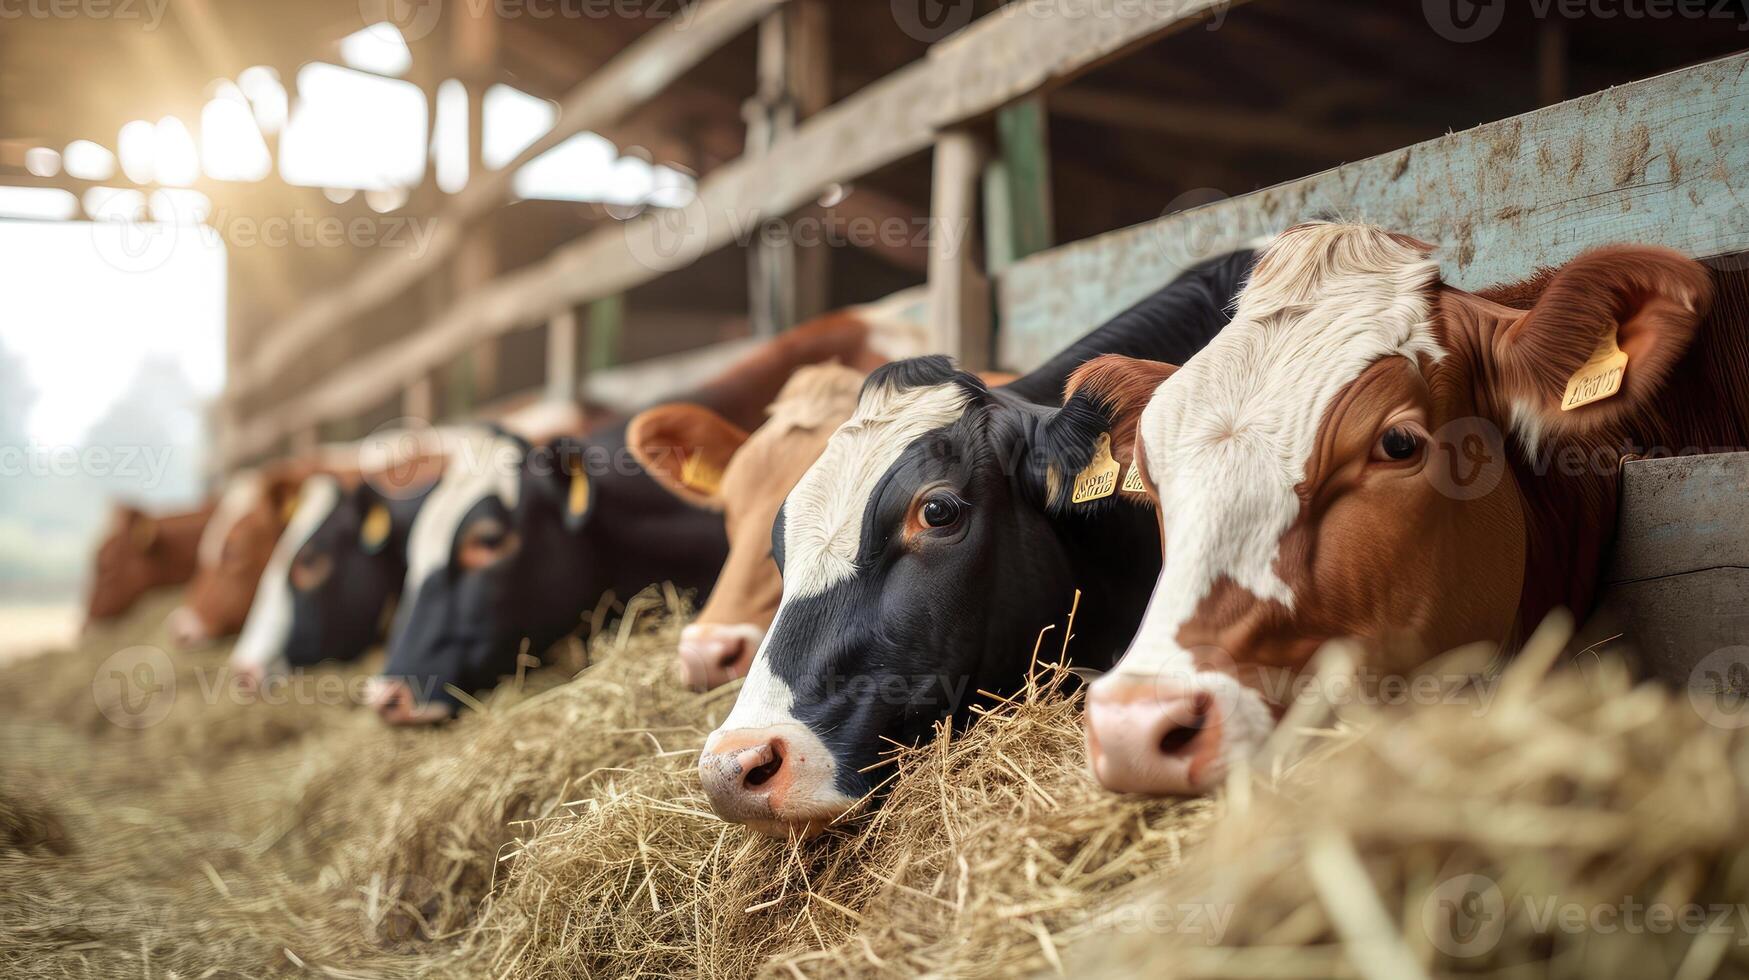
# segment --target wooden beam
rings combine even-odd
[[[708,0],[640,37],[620,55],[572,91],[563,101],[555,126],[501,170],[470,173],[469,185],[454,198],[439,221],[428,250],[414,260],[403,256],[377,261],[338,288],[314,300],[295,315],[275,325],[230,381],[232,391],[246,391],[267,383],[283,364],[363,313],[396,297],[419,279],[435,273],[459,245],[465,228],[510,197],[513,176],[524,164],[574,135],[616,121],[661,92],[667,85],[787,0]]]
[[[991,365],[992,342],[987,282],[975,257],[973,231],[976,222],[980,180],[984,167],[985,153],[973,134],[959,130],[943,133],[935,148],[933,163],[929,277],[930,322],[936,331],[936,349],[954,355],[967,370],[983,370]]]
[[[1021,370],[1036,366],[1069,342],[1161,286],[1195,262],[1250,243],[1302,220],[1328,215],[1373,222],[1435,243],[1446,281],[1468,289],[1522,278],[1539,267],[1563,263],[1586,248],[1612,242],[1659,243],[1701,258],[1749,250],[1749,225],[1732,220],[1749,189],[1749,140],[1740,138],[1749,110],[1749,54],[1738,54],[1412,146],[1240,197],[1106,234],[1020,261],[999,281],[998,299],[1003,325],[1001,366]]]

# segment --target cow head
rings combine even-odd
[[[945,357],[900,361],[871,373],[851,418],[831,435],[821,456],[789,493],[773,525],[771,550],[782,572],[782,600],[730,715],[706,742],[699,770],[717,814],[770,833],[816,831],[871,791],[880,777],[869,773],[892,745],[925,738],[940,720],[965,721],[980,690],[1000,694],[1024,683],[1038,632],[1067,613],[1077,588],[1085,589],[1077,649],[1113,653],[1140,611],[1141,590],[1127,606],[1118,581],[1099,578],[1153,566],[1156,551],[1145,506],[1111,493],[1098,500],[1070,503],[1070,483],[1091,460],[1081,428],[1088,414],[1039,407],[954,368]]]
[[[87,611],[87,621],[100,621],[122,615],[146,592],[159,587],[188,581],[195,569],[195,544],[211,510],[158,518],[129,505],[118,504],[96,553]]]
[[[318,474],[304,483],[294,515],[275,547],[231,660],[232,669],[245,684],[258,684],[266,675],[313,666],[324,660],[353,661],[379,639],[406,575],[406,548],[411,525],[430,487],[393,485],[363,477],[348,489],[336,476]]]
[[[707,690],[745,674],[779,604],[783,584],[771,553],[771,528],[786,495],[822,452],[831,433],[851,415],[864,374],[836,363],[799,367],[768,410],[769,420],[750,435],[707,408],[688,404],[665,405],[639,414],[628,427],[628,442],[641,464],[660,485],[690,505],[722,512],[730,545],[729,554],[710,596],[695,620],[681,631],[679,654],[683,678],[694,690]]]
[[[258,583],[282,531],[296,504],[298,490],[310,468],[285,464],[239,474],[230,480],[201,536],[197,551],[198,567],[182,603],[165,621],[173,643],[186,650],[238,632],[248,614]]]
[[[1589,252],[1550,275],[1527,310],[1511,308],[1442,284],[1428,245],[1371,227],[1319,224],[1290,229],[1262,257],[1227,329],[1181,367],[1110,358],[1092,362],[1070,379],[1071,401],[1096,406],[1131,445],[1142,482],[1156,502],[1163,566],[1142,624],[1118,666],[1090,686],[1087,714],[1089,757],[1097,777],[1112,789],[1164,793],[1204,792],[1260,745],[1286,706],[1288,684],[1326,640],[1355,637],[1386,672],[1407,668],[1435,652],[1476,640],[1508,640],[1547,610],[1527,601],[1527,522],[1535,523],[1543,488],[1519,464],[1543,442],[1591,438],[1649,409],[1711,302],[1701,267],[1665,249],[1616,247]],[[1627,354],[1618,393],[1586,403],[1613,383],[1593,354],[1606,349]],[[1477,483],[1475,468],[1492,453],[1493,478]],[[1598,482],[1573,494],[1608,494]],[[1567,570],[1595,581],[1596,567]]]

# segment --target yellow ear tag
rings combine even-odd
[[[1121,488],[1124,492],[1140,494],[1146,494],[1147,490],[1141,478],[1137,463],[1132,461],[1125,475]]]
[[[283,505],[280,516],[282,523],[289,523],[296,512],[301,496],[301,492],[289,497]]]
[[[1110,433],[1102,433],[1096,441],[1092,460],[1075,478],[1072,493],[1072,502],[1079,504],[1108,497],[1116,491],[1120,466],[1112,455]]]
[[[378,503],[371,508],[361,525],[361,541],[365,548],[372,550],[380,548],[389,536],[392,523],[390,513],[384,504]]]
[[[1561,405],[1564,412],[1611,397],[1619,392],[1628,359],[1628,355],[1617,347],[1615,334],[1612,329],[1604,337],[1589,359],[1569,379]]]
[[[573,472],[568,497],[568,514],[573,517],[579,517],[587,510],[590,490],[588,479],[583,470],[579,469]]]
[[[686,457],[683,464],[680,478],[683,485],[706,496],[714,496],[721,486],[722,472],[706,460],[702,452],[696,452]]]

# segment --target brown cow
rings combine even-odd
[[[659,406],[635,416],[628,430],[628,443],[639,462],[661,486],[689,504],[723,512],[730,554],[698,618],[682,630],[679,651],[683,679],[695,690],[708,690],[744,674],[779,604],[782,582],[770,552],[771,527],[787,493],[820,455],[829,436],[854,410],[864,373],[836,363],[801,367],[790,377],[768,410],[768,420],[750,435],[709,408],[683,403]]]
[[[182,603],[165,621],[172,642],[183,650],[237,633],[245,621],[263,570],[295,506],[300,485],[319,468],[309,459],[300,459],[273,463],[234,475],[228,482],[198,543],[198,568]]]
[[[127,504],[116,504],[108,530],[97,550],[87,609],[88,623],[112,619],[128,611],[139,598],[152,589],[185,583],[195,574],[197,544],[214,508],[210,500],[198,510],[155,517]]]
[[[1262,257],[1229,327],[1181,367],[1108,357],[1084,366],[1068,384],[1073,396],[1094,407],[1158,511],[1164,563],[1143,623],[1122,661],[1089,689],[1088,752],[1096,776],[1114,790],[1200,793],[1259,746],[1286,706],[1287,685],[1329,638],[1358,637],[1378,667],[1394,671],[1471,640],[1516,640],[1557,604],[1582,614],[1591,607],[1615,523],[1619,460],[1624,454],[1741,447],[1749,434],[1749,338],[1744,338],[1745,276],[1711,278],[1701,265],[1663,248],[1620,246],[1595,249],[1525,285],[1489,293],[1508,305],[1442,284],[1429,245],[1363,225],[1315,224],[1290,229]],[[1590,461],[1579,468],[1549,465],[1564,458]]]

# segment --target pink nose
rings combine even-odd
[[[1219,700],[1210,692],[1179,681],[1157,681],[1109,675],[1090,685],[1085,716],[1089,760],[1096,779],[1109,790],[1157,795],[1194,795],[1207,791],[1224,776],[1223,721]]]
[[[406,682],[397,678],[378,677],[372,680],[367,697],[368,704],[375,710],[382,721],[391,725],[403,726],[433,723],[447,719],[450,714],[449,706],[435,702],[422,705],[418,704],[412,690]]]
[[[185,606],[179,606],[170,613],[165,624],[169,638],[174,646],[186,650],[203,645],[211,638],[205,624],[193,610]]]
[[[737,729],[713,733],[700,757],[699,773],[714,813],[726,821],[742,823],[771,836],[813,836],[856,802],[832,789],[832,760],[821,742],[801,726],[784,724],[762,729]]]
[[[678,647],[682,680],[694,691],[708,691],[747,674],[757,642],[757,628],[746,625],[695,624],[683,628]]]

